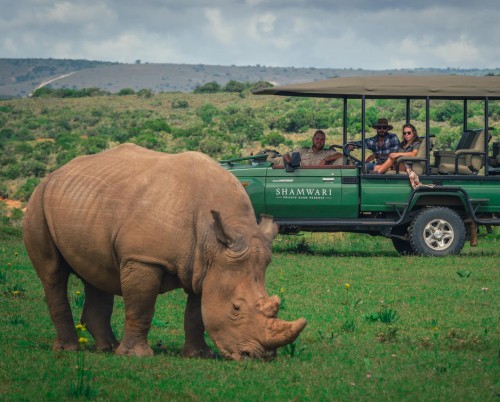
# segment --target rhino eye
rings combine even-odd
[[[233,310],[236,312],[240,311],[241,308],[239,304],[235,303],[232,303]]]

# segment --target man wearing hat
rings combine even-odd
[[[374,155],[370,155],[366,160],[368,163],[366,168],[368,172],[372,171],[375,165],[379,165],[385,162],[389,156],[390,153],[399,152],[400,142],[396,134],[390,133],[389,130],[393,129],[393,126],[389,124],[387,118],[379,118],[376,124],[371,127],[377,129],[377,133],[375,136],[365,139],[366,148],[372,151]],[[361,141],[353,143],[361,147]]]

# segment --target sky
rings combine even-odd
[[[129,63],[174,63],[249,66],[339,68],[371,69],[375,70],[411,68],[500,68],[500,0],[220,0],[20,0],[0,0],[0,58],[36,58],[81,59]]]

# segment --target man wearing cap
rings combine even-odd
[[[371,127],[377,129],[377,133],[375,136],[365,139],[366,148],[372,151],[374,155],[370,155],[366,160],[368,162],[367,167],[368,172],[372,171],[374,166],[382,164],[385,162],[391,153],[398,152],[400,146],[400,142],[397,136],[398,135],[388,132],[394,127],[388,123],[388,119],[384,118],[379,118],[376,124]],[[353,143],[361,147],[362,142],[358,141]]]
[[[343,154],[332,150],[324,150],[325,142],[325,133],[321,130],[317,130],[313,136],[312,141],[312,147],[304,147],[294,151],[300,153],[301,159],[301,166],[325,165],[342,163]],[[291,159],[290,153],[283,156],[284,162],[290,163]]]

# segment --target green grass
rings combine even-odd
[[[149,340],[156,353],[154,357],[142,359],[116,356],[92,351],[92,339],[85,347],[84,380],[88,386],[88,399],[98,400],[247,401],[329,400],[398,401],[497,401],[500,389],[498,313],[499,261],[498,235],[482,240],[477,249],[466,247],[460,256],[439,258],[397,256],[389,240],[357,235],[307,235],[295,238],[279,237],[275,242],[273,260],[266,275],[269,294],[279,294],[287,301],[279,316],[289,320],[304,316],[309,323],[294,345],[281,349],[274,362],[185,359],[179,357],[183,342],[182,324],[185,298],[183,291],[179,290],[160,296]],[[0,401],[69,399],[78,377],[78,353],[56,353],[51,351],[55,331],[49,318],[40,282],[31,266],[21,240],[4,240],[0,245],[0,271],[6,275],[6,281],[0,285]],[[68,290],[75,317],[82,311],[76,294],[84,287],[73,277]],[[118,337],[122,336],[124,311],[122,299],[117,297],[113,325]],[[384,312],[397,314],[387,322],[372,317]],[[470,271],[469,276],[459,275],[458,271]]]

